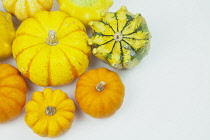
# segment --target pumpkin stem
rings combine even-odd
[[[46,109],[46,114],[50,116],[54,115],[56,112],[56,108],[52,106],[48,106]]]
[[[105,83],[106,82],[102,81],[96,86],[96,90],[100,92],[104,90],[104,87]]]
[[[55,31],[54,30],[50,30],[48,33],[48,38],[47,36],[46,42],[48,45],[53,46],[58,44],[58,40],[57,40]]]
[[[117,31],[114,35],[115,42],[116,41],[120,41],[124,38],[123,37],[122,33],[118,32]]]

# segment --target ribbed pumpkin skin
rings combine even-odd
[[[9,121],[17,117],[21,112],[26,100],[26,95],[27,87],[25,81],[21,76],[18,70],[14,67],[8,64],[1,64],[0,62],[0,123],[4,123]]]
[[[53,0],[2,0],[3,7],[4,7],[6,11],[14,15],[18,20],[22,21],[30,17],[34,16],[34,14],[40,11],[50,11],[53,5]]]
[[[145,19],[139,14],[134,15],[126,10],[128,9],[124,6],[115,13],[108,12],[106,13],[101,13],[103,17],[101,21],[93,21],[89,22],[89,26],[90,25],[94,32],[93,37],[89,40],[89,44],[94,46],[93,53],[94,55],[106,63],[117,69],[131,68],[137,65],[148,52],[150,48],[150,40],[151,36],[146,23]]]
[[[74,103],[70,98],[69,99],[67,94],[62,91],[58,89],[53,91],[53,90],[49,88],[45,88],[42,92],[37,91],[33,93],[32,98],[29,102],[27,102],[25,109],[26,112],[25,119],[26,124],[37,134],[44,137],[55,137],[60,135],[68,130],[71,126],[74,119],[74,115],[75,107]],[[50,111],[50,109],[47,113],[47,108],[49,108],[50,107],[56,109]]]
[[[108,11],[108,9],[112,6],[113,2],[113,0],[58,0],[58,2],[60,6],[60,10],[65,12],[71,16],[76,18],[80,20],[84,25],[88,25],[88,22],[92,20],[96,21],[101,20],[102,17],[101,17],[100,13],[103,11]]]
[[[116,73],[105,68],[100,68],[96,69],[93,69],[81,76],[76,85],[75,96],[77,102],[83,111],[89,115],[95,118],[105,118],[110,116],[114,114],[121,106],[123,102],[125,89],[124,85],[121,80],[117,73]],[[105,82],[104,89],[105,90],[100,91],[100,92],[96,90],[96,86],[102,81]]]
[[[48,11],[43,11],[38,13],[32,18],[30,18],[22,22],[16,33],[17,35],[13,43],[12,50],[13,48],[13,55],[17,63],[18,68],[21,73],[26,77],[36,84],[42,86],[48,86],[52,85],[54,86],[66,84],[70,82],[81,75],[85,72],[88,66],[89,62],[89,56],[91,48],[87,43],[88,37],[84,25],[78,20],[74,18],[68,16],[66,13],[58,11],[46,12]],[[57,45],[48,45],[46,41],[49,35],[48,34],[52,29],[56,34],[57,41]]]
[[[0,10],[0,19],[1,23],[0,28],[0,59],[3,59],[12,55],[12,42],[15,37],[15,31],[12,20],[12,17],[10,13],[2,12]]]

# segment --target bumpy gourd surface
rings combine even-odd
[[[13,119],[17,117],[21,112],[26,100],[26,93],[27,89],[26,84],[24,80],[21,76],[18,70],[14,67],[8,64],[0,64],[0,123],[4,123]]]
[[[88,37],[84,26],[81,22],[74,18],[69,16],[63,12],[57,11],[49,12],[43,11],[38,13],[32,18],[25,20],[20,26],[17,31],[17,36],[13,43],[13,55],[16,60],[18,68],[23,75],[28,78],[33,82],[38,85],[44,86],[55,85],[62,85],[70,82],[84,73],[88,66],[89,60],[90,47],[87,44]],[[49,31],[53,31],[56,33],[55,37],[57,43],[53,45],[49,45],[47,40],[49,36]]]
[[[124,85],[121,80],[118,74],[105,68],[100,68],[96,69],[93,69],[81,76],[77,83],[76,88],[75,94],[76,100],[83,111],[89,115],[95,118],[103,118],[108,117],[114,114],[121,106],[123,102],[125,89]],[[98,86],[100,85],[101,87]]]
[[[25,120],[26,124],[36,133],[41,136],[46,137],[55,137],[67,131],[71,126],[74,119],[74,115],[75,107],[74,102],[70,99],[68,98],[67,94],[58,89],[54,91],[48,88],[46,88],[41,92],[37,91],[33,93],[32,100],[28,101],[25,108],[26,113],[25,118]],[[49,108],[51,108],[52,109],[50,111]],[[54,110],[52,110],[53,107]]]
[[[102,21],[92,21],[88,23],[94,31],[93,38],[89,40],[89,44],[94,46],[93,53],[96,57],[100,58],[103,61],[109,64],[116,69],[131,68],[138,64],[144,56],[148,53],[150,44],[150,40],[151,36],[146,23],[145,19],[139,14],[134,15],[126,10],[128,9],[124,6],[115,13],[108,12],[106,13],[103,12],[101,13],[103,17]]]
[[[6,11],[14,15],[15,15],[18,20],[22,21],[28,18],[33,16],[36,13],[40,11],[47,11],[51,10],[51,9],[53,5],[53,0],[2,0],[3,7],[4,7]]]
[[[58,0],[60,6],[60,10],[65,12],[71,16],[76,18],[80,20],[83,24],[88,25],[88,22],[92,20],[96,20],[97,21],[101,19],[102,18],[100,14],[102,10],[103,11],[106,11],[112,6],[113,2],[113,0]]]
[[[15,31],[12,20],[11,14],[3,12],[0,11],[0,59],[2,59],[8,57],[12,55],[12,42],[15,37]]]

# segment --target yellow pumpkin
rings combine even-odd
[[[2,3],[5,10],[10,13],[14,15],[18,20],[22,21],[30,17],[34,16],[34,14],[40,11],[50,11],[53,5],[53,0],[2,0]]]
[[[89,71],[85,74],[81,76],[76,85],[75,96],[77,102],[83,111],[89,115],[95,118],[103,118],[108,117],[115,113],[121,106],[123,102],[124,96],[124,90],[125,92],[124,86],[118,74],[105,68],[100,68],[96,69],[93,69]]]
[[[58,0],[58,2],[60,6],[60,10],[65,12],[71,16],[76,18],[80,20],[83,24],[88,25],[88,22],[93,20],[94,22],[95,20],[97,21],[101,19],[101,15],[99,14],[103,11],[104,12],[108,11],[108,9],[112,6],[113,2],[113,0]]]
[[[12,20],[11,14],[9,13],[4,12],[0,11],[0,22],[1,20],[0,27],[0,59],[3,59],[12,55],[12,42],[15,37],[15,31]]]
[[[74,115],[75,107],[74,102],[70,99],[69,99],[67,94],[62,91],[58,89],[53,91],[53,90],[49,88],[45,88],[42,92],[37,91],[32,95],[32,99],[26,104],[25,109],[26,112],[25,119],[26,124],[37,134],[44,137],[55,137],[62,134],[70,128],[74,119]]]
[[[25,81],[16,68],[8,64],[1,64],[0,62],[0,123],[4,123],[9,121],[17,117],[21,112],[26,100],[26,95],[27,87]]]
[[[34,18],[30,18],[22,22],[17,31],[15,40],[14,40],[12,48],[13,50],[13,55],[17,63],[18,68],[21,73],[26,77],[36,84],[42,86],[48,86],[52,85],[54,86],[66,84],[70,82],[81,75],[85,72],[88,66],[89,62],[89,56],[91,48],[87,43],[88,37],[84,25],[78,20],[72,17],[69,17],[66,13],[59,11],[54,11],[50,12],[46,11],[42,11],[35,14]]]

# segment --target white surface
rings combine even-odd
[[[146,19],[150,30],[152,34],[152,38],[151,49],[149,53],[138,66],[129,70],[115,70],[94,57],[91,58],[89,69],[104,67],[117,72],[121,77],[126,88],[126,94],[123,105],[117,113],[110,117],[105,119],[94,119],[85,114],[77,106],[76,117],[71,129],[63,135],[55,139],[62,140],[66,139],[77,140],[210,140],[210,54],[210,0],[118,0],[114,0],[114,4],[109,11],[116,11],[122,5],[127,6],[128,10],[133,13],[141,13]],[[0,124],[0,134],[2,140],[10,140],[14,139],[29,140],[41,140],[43,138],[33,133],[31,129],[26,125],[23,119],[26,112],[23,111],[21,115],[16,119],[5,124]],[[75,81],[65,86],[51,87],[55,89],[59,88],[65,92],[74,100]],[[44,88],[33,84],[27,79],[29,90],[27,94],[27,101],[31,98],[32,93],[37,90],[41,92]],[[8,63],[15,66],[15,62],[12,57],[5,60],[0,61],[2,63]],[[52,10],[59,10],[57,3]]]

